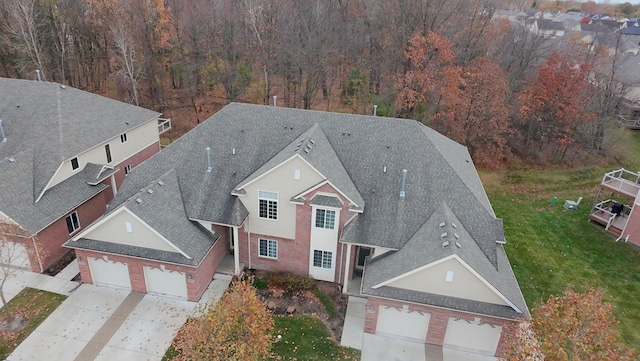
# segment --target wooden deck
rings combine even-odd
[[[602,182],[602,186],[608,189],[627,196],[634,198],[637,196],[640,191],[640,184],[632,182],[628,180],[621,178],[610,178],[607,180]]]
[[[615,236],[620,236],[628,221],[628,217],[624,216],[617,216],[613,221],[609,227],[606,231],[611,234]],[[609,214],[597,210],[589,214],[589,219],[606,227],[608,223],[609,219]]]

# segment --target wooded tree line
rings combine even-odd
[[[584,45],[567,48],[551,57],[545,40],[493,16],[496,8],[485,0],[139,0],[5,0],[0,3],[0,76],[34,79],[36,68],[46,81],[55,81],[93,92],[116,94],[120,99],[164,112],[179,103],[192,109],[197,122],[206,117],[199,112],[205,104],[235,101],[270,104],[274,95],[283,106],[370,114],[375,103],[378,115],[415,118],[468,146],[477,164],[494,168],[518,158],[536,161],[569,161],[577,154],[603,150],[603,127],[615,111],[614,96],[606,76],[599,82],[605,86],[593,87],[587,79],[596,62],[611,62],[608,56]]]

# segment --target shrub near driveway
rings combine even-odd
[[[9,302],[9,306],[12,312],[21,314],[27,317],[27,323],[24,328],[18,331],[10,333],[0,333],[0,359],[4,359],[46,319],[66,298],[66,296],[45,291],[30,288],[26,288],[19,293]]]

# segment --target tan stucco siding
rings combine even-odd
[[[246,192],[240,199],[251,215],[249,225],[252,233],[267,235],[291,239],[295,239],[296,215],[296,206],[289,201],[292,197],[321,182],[324,178],[304,161],[296,156],[286,161],[244,188]],[[258,197],[258,191],[276,192],[278,195],[277,220],[259,218]],[[299,179],[295,179],[297,169],[299,173]]]
[[[79,168],[75,170],[72,169],[71,160],[64,161],[52,178],[47,190],[70,177],[74,174],[82,170],[87,163],[105,164],[116,165],[129,158],[159,140],[157,126],[157,122],[153,120],[142,125],[126,133],[127,135],[127,141],[123,144],[119,135],[84,152],[78,155]],[[105,148],[106,143],[110,145],[110,149],[112,161],[108,164]]]
[[[508,305],[495,292],[486,285],[473,273],[456,259],[454,258],[398,279],[388,284],[388,286],[401,288],[424,292],[479,301],[503,305]],[[452,271],[451,282],[447,282],[447,273]]]
[[[111,217],[103,223],[96,226],[85,234],[83,238],[91,239],[108,242],[160,250],[173,252],[177,252],[177,250],[151,230],[148,226],[124,210]],[[130,224],[131,233],[127,231],[127,222]]]

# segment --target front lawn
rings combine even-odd
[[[29,336],[31,332],[37,328],[66,298],[66,296],[45,291],[29,288],[25,288],[9,302],[9,306],[12,312],[21,314],[27,317],[28,321],[24,328],[19,331],[12,333],[0,333],[0,360],[4,359],[25,339]],[[4,314],[0,313],[0,318],[4,318]],[[1,308],[0,312],[5,312]]]
[[[615,168],[594,168],[564,171],[546,170],[542,171],[493,173],[480,173],[497,217],[503,218],[507,241],[506,250],[527,303],[531,309],[541,304],[552,294],[561,294],[569,285],[579,292],[592,287],[604,292],[607,300],[612,303],[623,339],[631,346],[640,351],[640,308],[637,301],[640,297],[640,253],[637,247],[621,242],[615,242],[615,238],[607,234],[602,227],[588,221],[587,217],[597,193],[597,187],[604,172]],[[562,206],[566,199],[576,200],[580,195],[584,198],[577,211],[565,211]],[[549,206],[554,195],[558,200],[556,207]]]
[[[360,360],[360,351],[338,345],[330,336],[329,332],[323,323],[313,316],[280,316],[275,318],[274,339],[279,340],[273,344],[272,350],[275,359],[282,360],[295,360],[299,361],[308,360],[324,360],[328,361],[355,360]],[[278,334],[282,337],[278,339]]]

